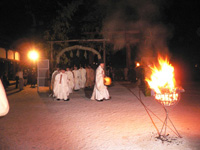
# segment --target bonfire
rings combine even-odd
[[[180,98],[180,92],[182,89],[176,85],[176,81],[174,75],[174,68],[169,62],[167,58],[163,59],[160,55],[158,58],[158,62],[159,64],[158,66],[154,65],[153,67],[150,67],[151,71],[151,73],[150,77],[146,77],[146,79],[145,79],[148,83],[150,87],[154,92],[155,99],[162,104],[166,106],[170,106],[176,104]]]
[[[182,137],[181,136],[178,132],[170,119],[168,115],[168,110],[167,112],[166,106],[171,106],[177,104],[180,99],[180,92],[184,92],[184,89],[177,86],[174,73],[174,67],[170,64],[168,59],[160,56],[158,56],[158,63],[157,67],[155,64],[153,67],[150,67],[151,72],[149,76],[145,78],[149,86],[153,91],[155,100],[162,104],[163,107],[166,113],[166,116],[161,130],[159,134],[159,138],[160,138],[163,140],[167,140],[166,136],[167,138],[166,130],[168,126],[167,124],[167,120],[169,120],[173,126],[175,130],[174,132],[178,137]],[[164,134],[162,134],[163,130],[164,128]]]

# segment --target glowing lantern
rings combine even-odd
[[[111,81],[112,82],[110,77],[104,77],[104,85],[111,85]]]
[[[139,67],[140,65],[140,63],[138,61],[136,64],[136,67]]]

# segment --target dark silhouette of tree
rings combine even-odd
[[[58,2],[58,5],[59,9],[57,11],[57,15],[50,24],[50,25],[46,31],[45,30],[44,38],[47,40],[67,40],[68,38],[68,34],[72,28],[70,22],[71,21],[73,20],[73,16],[76,11],[81,3],[81,1],[71,1],[73,2],[66,4],[68,5],[63,5],[63,4]]]

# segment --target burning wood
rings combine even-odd
[[[158,67],[154,65],[154,66],[149,68],[151,69],[151,74],[149,78],[147,76],[145,80],[147,81],[150,87],[155,93],[155,99],[162,104],[166,106],[175,105],[173,104],[177,103],[180,98],[180,91],[182,91],[181,89],[177,87],[176,82],[174,75],[174,68],[169,62],[167,58],[163,59],[160,55],[158,58],[158,63],[159,63]]]
[[[155,98],[157,101],[166,106],[167,106],[173,105],[178,102],[180,95],[180,93],[172,92],[174,93],[166,93],[162,94],[156,93]]]

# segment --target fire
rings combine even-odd
[[[168,90],[168,92],[173,92],[171,91],[175,90],[175,85],[174,72],[174,68],[169,62],[167,59],[163,59],[160,55],[158,59],[159,65],[158,69],[156,66],[152,67],[150,67],[152,72],[150,79],[148,78],[146,78],[146,80],[148,83],[151,89],[153,89],[156,93],[160,93],[165,92],[162,90]]]
[[[151,74],[150,78],[147,78],[145,79],[148,83],[151,89],[153,89],[155,93],[155,99],[161,102],[162,104],[167,105],[171,105],[173,101],[177,101],[179,98],[179,94],[175,91],[177,90],[176,83],[174,76],[174,68],[169,62],[167,58],[163,59],[160,55],[158,58],[158,61],[159,65],[157,68],[154,64],[154,67],[150,67],[152,73]]]

